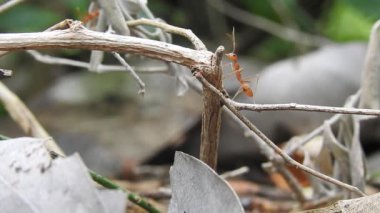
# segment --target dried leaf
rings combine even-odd
[[[333,169],[333,173],[332,177],[342,181],[345,182],[349,182],[350,180],[349,158],[348,154],[348,150],[341,144],[339,142],[336,138],[331,129],[331,126],[329,125],[325,122],[324,125],[324,139],[323,137],[324,144],[330,151],[335,161],[334,162]]]
[[[379,37],[378,32],[380,25],[380,21],[377,21],[373,26],[371,32],[370,39],[366,55],[364,69],[362,73],[362,77],[361,81],[362,87],[362,93],[360,102],[359,107],[363,108],[380,109],[380,92],[379,94],[380,88],[380,62],[379,57],[380,59],[379,48]]]
[[[122,12],[122,8],[121,8],[118,0],[98,0],[97,2],[104,13],[107,18],[108,22],[116,32],[117,34],[124,35],[129,35],[130,31],[127,25],[126,25],[124,17]]]
[[[322,182],[317,178],[315,176],[309,175],[310,182],[312,186],[313,192],[313,197],[316,198],[322,197],[328,195],[330,195],[334,193],[332,190],[334,189],[333,185],[328,183]],[[314,169],[320,171],[320,167],[319,165],[321,160],[315,160],[319,158],[319,157],[312,156],[311,157],[309,152],[305,152],[304,155],[304,159],[303,163],[304,165]],[[320,159],[324,159],[322,156]],[[322,151],[322,148],[319,150]]]
[[[324,125],[324,136],[323,134],[324,143],[332,153],[336,160],[340,161],[344,161],[348,160],[348,150],[341,144],[338,141],[334,135],[331,129],[331,126],[325,122]]]
[[[30,138],[20,138],[8,140],[0,141],[0,182],[0,204],[2,212],[124,212],[126,201],[125,196],[122,192],[109,190],[100,190],[96,188],[88,174],[87,170],[78,155],[74,155],[63,159],[52,160],[44,145],[44,141],[40,139]]]
[[[339,127],[338,136],[338,140],[347,148],[348,152],[349,161],[350,177],[349,183],[354,186],[358,187],[359,189],[363,190],[365,185],[365,168],[366,168],[364,160],[364,156],[359,137],[360,131],[360,124],[359,122],[360,116],[346,115],[342,117]],[[353,196],[352,192],[349,196]]]
[[[380,197],[380,193],[378,193],[373,195],[369,196],[362,197],[354,199],[346,200],[342,200],[338,201],[331,205],[327,207],[318,209],[304,211],[301,213],[340,213],[338,212],[345,213],[376,213],[380,212],[380,205],[379,201]]]
[[[221,178],[209,167],[205,163],[191,156],[181,152],[176,152],[175,157],[174,164],[170,170],[170,178],[172,193],[172,198],[169,207],[169,213],[186,212],[188,213],[193,212],[207,212],[211,213],[216,212],[228,212],[232,213],[237,212],[244,212],[244,211],[235,192],[231,188],[226,181]]]
[[[351,116],[354,128],[354,130],[351,147],[350,147],[349,151],[350,161],[351,179],[351,184],[357,187],[361,190],[364,190],[365,185],[366,169],[365,158],[360,141],[360,127],[359,118],[355,116]]]
[[[125,11],[131,16],[137,16],[140,11],[142,10],[142,6],[146,6],[147,4],[147,0],[120,0],[122,1],[118,1],[119,6],[123,8],[121,9]]]

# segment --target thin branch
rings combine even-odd
[[[255,15],[246,11],[240,9],[225,1],[221,0],[208,0],[209,4],[217,10],[222,13],[240,22],[245,24],[262,30],[285,40],[309,46],[322,46],[331,43],[328,39],[299,31],[281,25],[260,16]]]
[[[315,105],[305,105],[293,103],[285,104],[251,104],[239,103],[234,101],[230,101],[230,105],[231,104],[238,110],[242,110],[259,111],[257,112],[266,111],[278,111],[282,110],[293,111],[305,111],[322,112],[329,113],[346,114],[369,115],[371,115],[380,116],[380,110],[364,109],[351,108],[339,107],[317,106]]]
[[[222,177],[220,178],[227,179],[235,177],[240,176],[248,172],[249,172],[249,167],[245,166],[241,167],[237,169],[231,171],[225,172],[219,176]]]
[[[1,101],[12,118],[21,128],[24,132],[32,136],[39,138],[48,139],[46,145],[47,149],[50,151],[54,151],[60,155],[64,155],[63,151],[59,147],[57,144],[42,126],[38,121],[33,114],[20,99],[1,82],[0,83],[0,101]]]
[[[204,44],[191,30],[178,27],[154,20],[142,18],[137,20],[127,21],[127,26],[131,27],[139,25],[147,25],[156,27],[160,28],[169,33],[180,35],[186,38],[191,41],[191,42],[194,46],[196,50],[207,50],[206,46]]]
[[[157,209],[151,204],[143,198],[140,196],[136,194],[126,190],[116,184],[107,178],[99,174],[98,174],[91,170],[88,170],[90,175],[94,181],[103,186],[106,188],[120,190],[127,194],[128,200],[129,200],[139,206],[151,213],[158,213],[161,212]]]
[[[252,142],[257,144],[261,153],[271,162],[271,165],[275,167],[276,171],[280,173],[294,193],[297,200],[302,204],[306,199],[301,186],[296,180],[296,178],[289,172],[285,166],[284,161],[280,156],[273,151],[270,147],[266,145],[266,143],[255,135],[255,133],[248,129],[246,125],[233,113],[225,106],[221,107],[225,113],[239,126],[244,130],[244,136],[252,141]],[[192,81],[191,77],[187,77],[187,80],[191,87],[198,92],[201,93],[201,89],[199,85]]]
[[[13,7],[22,2],[24,1],[22,0],[11,0],[4,3],[5,4],[0,5],[0,13],[1,13]]]
[[[77,67],[86,69],[90,70],[90,68],[91,64],[89,63],[75,60],[57,57],[42,54],[37,51],[33,50],[28,50],[27,53],[29,53],[34,59],[38,61],[46,64],[61,65],[65,65]],[[166,66],[158,66],[156,67],[132,67],[135,71],[141,73],[145,74],[162,73],[168,73],[168,67]],[[97,72],[102,73],[102,72],[117,71],[124,71],[126,70],[124,66],[112,65],[106,65],[100,64],[97,69]]]
[[[307,135],[303,137],[299,140],[297,140],[293,142],[288,143],[284,150],[288,155],[290,155],[300,147],[304,145],[312,139],[323,132],[325,123],[330,126],[334,124],[340,120],[343,115],[344,114],[337,114],[328,119],[322,124]],[[358,92],[355,94],[349,97],[344,107],[348,107],[350,108],[354,106],[356,102],[358,102],[361,93],[359,89]]]
[[[325,181],[332,183],[345,189],[355,193],[361,196],[365,196],[366,194],[356,187],[347,184],[316,171],[299,163],[293,159],[284,152],[273,142],[263,133],[255,126],[244,116],[237,110],[230,99],[225,98],[223,94],[217,89],[210,84],[201,74],[197,74],[196,76],[198,80],[200,80],[204,87],[208,88],[212,91],[219,96],[224,105],[236,116],[252,131],[266,143],[270,147],[278,154],[283,158],[285,162],[308,173]]]
[[[130,72],[133,77],[137,82],[140,88],[139,92],[138,93],[142,95],[146,94],[145,93],[145,84],[136,73],[133,69],[120,55],[121,54],[115,53],[117,52],[112,52],[112,53],[117,60],[125,67],[125,70]]]
[[[274,154],[272,158],[268,158],[271,160],[266,165],[270,166],[275,169],[275,171],[279,173],[284,179],[290,188],[294,193],[296,199],[302,204],[306,202],[307,198],[302,188],[302,187],[296,178],[289,170],[286,166],[285,164],[285,160],[279,155],[278,154]]]
[[[0,50],[9,51],[32,49],[64,48],[77,49],[98,50],[116,52],[125,52],[142,55],[164,61],[177,63],[188,67],[191,69],[202,66],[202,67],[210,69],[210,65],[213,53],[205,50],[200,51],[182,47],[180,46],[157,41],[132,37],[92,31],[87,29],[80,24],[80,22],[69,20],[69,29],[61,30],[56,30],[48,32],[28,33],[14,33],[0,34]]]

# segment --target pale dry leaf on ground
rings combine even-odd
[[[125,212],[126,202],[125,194],[120,191],[100,189],[93,183],[86,168],[78,155],[73,155],[69,157],[52,160],[49,153],[44,146],[44,140],[32,138],[18,138],[14,139],[0,141],[0,182],[0,204],[2,212],[56,212],[60,213],[67,212]]]
[[[169,209],[170,213],[184,212],[188,213],[193,212],[204,212],[215,213],[219,212],[240,213],[244,212],[242,207],[236,194],[228,184],[226,181],[221,178],[209,167],[201,161],[191,156],[181,152],[176,152],[174,163],[170,171],[170,181],[172,192],[172,198],[170,202]]]
[[[346,200],[342,200],[338,201],[331,205],[323,208],[304,211],[301,212],[304,213],[376,213],[380,212],[380,206],[379,201],[380,197],[380,193],[378,193],[373,195],[352,199]]]

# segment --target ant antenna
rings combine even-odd
[[[232,53],[235,53],[236,48],[235,37],[235,31],[233,26],[232,33],[233,34],[226,33],[227,36],[231,39],[232,45],[233,48]]]
[[[235,46],[236,48],[235,39],[235,31],[233,26],[232,33],[232,37],[233,51],[231,52],[235,53]]]

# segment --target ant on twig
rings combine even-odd
[[[235,74],[237,79],[240,84],[240,86],[239,90],[237,94],[239,93],[240,89],[244,92],[246,96],[251,97],[255,96],[254,95],[254,93],[249,84],[247,84],[251,81],[245,80],[243,79],[241,74],[243,70],[238,62],[238,57],[236,53],[235,52],[235,46],[236,48],[235,41],[235,31],[233,27],[232,33],[233,34],[228,36],[231,38],[233,46],[233,51],[230,53],[225,54],[228,59],[232,61],[233,74],[234,72]]]

